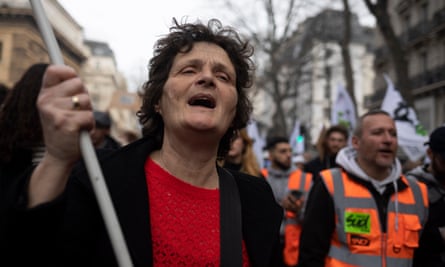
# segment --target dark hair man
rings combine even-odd
[[[95,121],[95,127],[91,134],[91,138],[94,146],[98,149],[109,149],[114,150],[120,148],[121,144],[110,135],[111,125],[112,127],[112,121],[110,116],[107,112],[99,111],[94,111],[93,114]]]
[[[431,134],[427,143],[427,154],[430,159],[430,163],[423,166],[419,166],[407,173],[407,177],[413,177],[426,184],[428,188],[429,210],[429,216],[420,240],[419,247],[415,253],[413,266],[445,266],[445,125],[434,130]]]
[[[263,175],[271,186],[275,199],[283,207],[286,216],[283,220],[280,230],[280,237],[283,254],[283,266],[292,266],[297,263],[298,255],[299,240],[301,229],[301,211],[303,204],[303,200],[309,189],[312,182],[312,175],[304,172],[300,169],[296,168],[292,162],[292,149],[290,144],[288,138],[281,136],[275,136],[268,139],[266,147],[268,151],[270,164],[268,168],[261,171]]]

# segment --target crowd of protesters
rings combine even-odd
[[[311,266],[445,266],[445,126],[439,127],[432,132],[425,146],[428,163],[409,170],[404,169],[397,155],[398,147],[397,128],[390,114],[381,110],[371,110],[360,117],[352,133],[339,124],[322,131],[316,157],[310,159],[305,155],[294,155],[288,137],[270,134],[264,147],[269,165],[261,170],[253,150],[254,140],[248,136],[246,128],[252,109],[247,90],[253,83],[253,47],[232,28],[223,25],[217,20],[190,23],[174,21],[169,33],[157,41],[154,54],[149,63],[149,77],[143,88],[143,104],[138,114],[144,137],[123,147],[110,136],[111,119],[108,113],[93,110],[88,93],[77,73],[70,67],[41,63],[31,66],[11,89],[5,88],[5,96],[0,106],[0,246],[6,266],[118,266],[106,227],[81,157],[79,142],[80,131],[87,129],[100,156],[100,163],[134,266]]]

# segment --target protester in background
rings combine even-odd
[[[348,138],[349,134],[347,128],[341,125],[334,125],[329,128],[323,133],[321,137],[321,141],[319,145],[318,150],[319,155],[315,158],[305,164],[304,171],[308,172],[317,177],[319,172],[326,169],[337,167],[336,161],[335,161],[337,154],[341,149],[347,145]]]
[[[224,159],[221,163],[223,166],[225,168],[246,173],[255,176],[262,177],[261,170],[259,166],[258,161],[253,151],[253,140],[248,136],[246,128],[243,128],[236,133],[231,143],[230,149]]]
[[[26,170],[39,162],[44,152],[43,137],[41,125],[36,103],[37,98],[40,91],[43,76],[48,64],[39,63],[29,67],[18,81],[17,81],[4,101],[0,113],[0,240],[4,240],[6,232],[2,231],[6,228],[6,215],[10,210],[12,204],[10,196],[12,184],[18,183],[20,175]],[[0,251],[5,251],[3,245],[9,246],[1,241]]]
[[[6,97],[6,96],[9,91],[8,87],[6,85],[2,84],[0,84],[0,109],[1,107],[3,102]]]
[[[93,131],[91,132],[91,136],[92,142],[95,148],[100,149],[106,149],[113,150],[118,149],[122,146],[119,142],[110,135],[110,132],[112,124],[112,120],[107,112],[98,111],[94,111],[95,127]]]
[[[283,263],[279,266],[291,266],[296,264],[298,256],[298,249],[299,243],[301,211],[304,203],[304,196],[308,191],[312,182],[312,175],[305,173],[293,166],[291,161],[292,153],[292,149],[290,144],[288,138],[281,136],[276,136],[268,138],[266,146],[268,152],[270,164],[268,168],[262,170],[263,175],[271,186],[275,199],[283,208],[286,215],[282,222],[280,230],[280,237],[283,254]]]
[[[200,22],[179,24],[175,19],[170,33],[157,41],[153,57],[149,64],[149,80],[143,85],[143,104],[138,114],[145,137],[116,151],[100,163],[134,266],[276,266],[279,240],[279,227],[283,212],[275,202],[269,185],[262,179],[241,173],[230,172],[216,165],[217,157],[224,157],[229,149],[234,132],[245,127],[250,117],[252,109],[247,90],[252,84],[253,63],[250,58],[254,49],[231,28],[222,26],[218,20],[210,20],[206,26]],[[66,66],[50,66],[46,72],[38,103],[47,150],[44,158],[32,173],[25,195],[18,198],[18,203],[28,208],[14,217],[14,228],[10,229],[28,250],[21,247],[20,253],[24,255],[35,254],[30,260],[34,266],[113,266],[117,265],[87,174],[81,169],[72,170],[72,166],[79,160],[79,131],[93,128],[94,120],[88,94],[73,69]]]
[[[304,169],[305,159],[303,155],[294,155],[292,158],[292,162],[295,166],[297,168],[302,170]]]
[[[419,246],[414,255],[414,262],[413,266],[418,267],[424,266],[433,267],[445,266],[445,125],[434,130],[429,137],[427,153],[430,163],[418,167],[407,173],[407,177],[413,177],[426,184],[428,188],[429,210],[428,220],[422,233]]]
[[[44,149],[44,145],[41,125],[39,116],[36,105],[36,101],[40,91],[43,75],[49,64],[39,63],[29,67],[22,76],[15,84],[3,103],[0,113],[0,176],[2,184],[7,180],[13,179],[28,167],[37,164],[43,155]]]
[[[341,168],[333,168],[320,172],[320,178],[315,181],[308,198],[305,210],[301,237],[299,267],[344,266],[411,266],[414,252],[418,245],[421,230],[426,220],[428,207],[427,190],[424,185],[412,179],[405,178],[401,172],[401,165],[396,157],[397,145],[397,134],[394,121],[386,111],[377,110],[368,112],[360,117],[352,138],[352,147],[346,147],[339,152],[336,160]]]

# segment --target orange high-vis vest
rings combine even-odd
[[[367,188],[348,177],[347,173],[336,168],[322,171],[320,175],[334,202],[336,222],[335,232],[332,237],[330,249],[324,266],[343,267],[351,267],[355,266],[366,267],[388,267],[411,266],[414,251],[418,246],[420,232],[427,219],[428,207],[428,199],[426,186],[414,180],[401,176],[402,181],[409,186],[401,191],[396,191],[391,197],[387,207],[387,229],[383,233],[379,219],[378,207],[372,195]]]
[[[292,266],[296,265],[298,260],[299,240],[301,232],[301,225],[295,213],[289,212],[286,212],[285,237],[284,235],[285,241],[283,253],[284,261],[287,265]],[[303,196],[306,196],[311,186],[312,182],[312,174],[304,172],[298,169],[292,173],[289,178],[288,185],[288,190],[298,190],[303,192]]]
[[[261,168],[261,173],[263,176],[263,177],[267,178],[268,174],[268,172],[267,168],[263,168],[262,170]]]

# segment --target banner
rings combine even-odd
[[[355,128],[356,124],[356,112],[354,103],[343,85],[339,85],[337,89],[337,97],[335,102],[332,107],[331,112],[331,122],[333,126],[339,124],[344,126],[348,128],[350,132]]]
[[[425,155],[426,148],[424,144],[428,139],[426,132],[418,120],[413,108],[408,106],[400,94],[395,88],[391,80],[388,75],[384,74],[384,78],[387,84],[387,90],[382,103],[381,109],[389,113],[395,121],[397,130],[399,146],[408,158],[412,161],[416,161]]]
[[[264,167],[263,153],[263,149],[266,143],[264,138],[260,136],[256,121],[252,120],[250,120],[247,125],[247,129],[246,129],[249,136],[249,137],[253,139],[253,150],[256,157],[259,165],[261,169]]]

